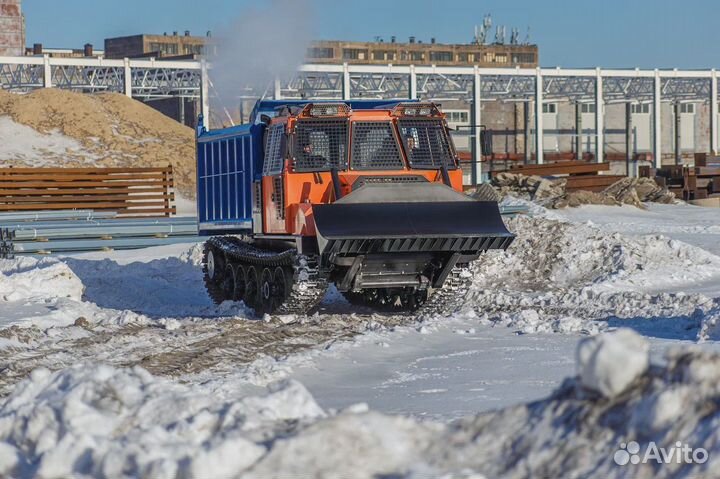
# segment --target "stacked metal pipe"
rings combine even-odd
[[[66,212],[45,212],[0,214],[0,258],[10,258],[15,255],[30,254],[48,254],[125,249],[132,249],[186,242],[201,241],[198,237],[197,218],[191,217],[119,219],[112,213],[97,213],[89,211],[68,211]]]

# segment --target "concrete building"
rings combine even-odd
[[[170,35],[166,33],[162,35],[142,34],[130,36],[105,39],[105,57],[109,59],[136,58],[143,58],[152,57],[160,59],[195,59],[201,56],[212,56],[215,52],[216,45],[209,33],[205,36],[193,36],[186,30],[182,36],[175,32]]]
[[[25,46],[25,22],[21,7],[21,0],[0,0],[0,56],[18,56],[23,55]]]
[[[373,42],[323,41],[314,42],[307,51],[306,58],[308,63],[340,64],[345,63],[351,64],[402,65],[419,65],[460,66],[477,65],[481,67],[537,67],[538,61],[538,45],[502,44],[441,44],[436,42],[434,38],[428,43],[424,43],[411,36],[407,43],[398,43],[393,36],[390,42],[379,41]]]

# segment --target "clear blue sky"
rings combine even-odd
[[[716,0],[597,0],[593,1],[539,0],[308,0],[314,24],[307,25],[318,39],[372,40],[376,36],[388,38],[393,34],[404,41],[410,34],[428,42],[432,36],[440,42],[467,42],[472,39],[474,24],[481,24],[484,13],[491,13],[495,24],[507,25],[508,34],[513,26],[519,27],[522,40],[529,25],[531,32],[531,41],[540,45],[541,66],[585,67],[698,68],[720,68],[720,3]],[[218,30],[230,20],[240,17],[248,6],[261,5],[268,0],[95,0],[24,0],[23,8],[27,18],[27,43],[40,42],[49,47],[80,47],[89,41],[101,49],[103,38],[140,33],[157,33],[188,30],[201,34],[209,30]],[[284,26],[268,25],[268,33]]]

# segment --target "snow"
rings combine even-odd
[[[669,444],[677,438],[714,450],[716,411],[702,408],[714,397],[720,360],[709,352],[720,351],[720,264],[716,210],[679,205],[652,206],[648,210],[591,206],[550,212],[538,207],[531,218],[518,217],[507,222],[519,236],[511,251],[489,253],[476,267],[477,277],[461,311],[449,318],[379,315],[354,309],[332,290],[316,316],[267,317],[255,322],[241,304],[212,305],[205,293],[200,269],[201,247],[193,243],[141,250],[0,261],[0,450],[0,474],[21,477],[190,477],[207,474],[217,477],[278,477],[302,472],[312,476],[478,477],[589,475],[618,476],[612,457],[621,441],[652,438]],[[662,357],[667,346],[683,347]]]
[[[0,144],[4,145],[0,153],[0,161],[7,162],[17,162],[27,166],[41,167],[46,166],[58,166],[58,159],[78,161],[86,163],[91,163],[98,159],[98,156],[88,151],[76,140],[57,131],[53,131],[47,134],[40,133],[31,127],[17,123],[7,116],[0,116]]]
[[[35,371],[0,404],[0,474],[16,477],[75,478],[186,477],[410,477],[659,477],[656,463],[619,466],[614,460],[617,451],[631,440],[671,447],[678,441],[708,450],[709,461],[699,464],[672,462],[662,465],[661,476],[693,475],[704,478],[720,466],[720,437],[715,426],[720,418],[720,407],[715,399],[720,391],[720,356],[696,351],[668,352],[665,365],[646,367],[612,394],[603,397],[587,393],[585,377],[567,379],[545,399],[444,424],[369,411],[362,405],[339,412],[323,411],[303,386],[291,380],[274,384],[260,396],[222,397],[203,388],[157,378],[141,368],[115,368],[101,365],[81,364],[53,373],[41,368]],[[593,342],[599,356],[613,353],[629,359],[644,348],[632,333],[618,332]],[[590,361],[602,370],[618,370],[617,362]]]
[[[579,379],[583,386],[608,398],[614,398],[623,392],[646,371],[649,365],[649,345],[640,335],[629,329],[620,329],[613,332],[584,339],[580,341],[577,351],[577,362]]]

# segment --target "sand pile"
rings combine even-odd
[[[0,91],[0,117],[9,117],[13,122],[33,128],[38,135],[62,135],[80,144],[82,149],[71,149],[64,147],[43,149],[41,163],[36,156],[14,155],[0,148],[0,160],[4,165],[27,166],[97,166],[114,167],[174,165],[177,191],[184,196],[194,197],[195,187],[195,168],[194,135],[192,130],[144,104],[120,94],[108,93],[89,95],[54,89],[41,89],[26,95],[18,95]]]

